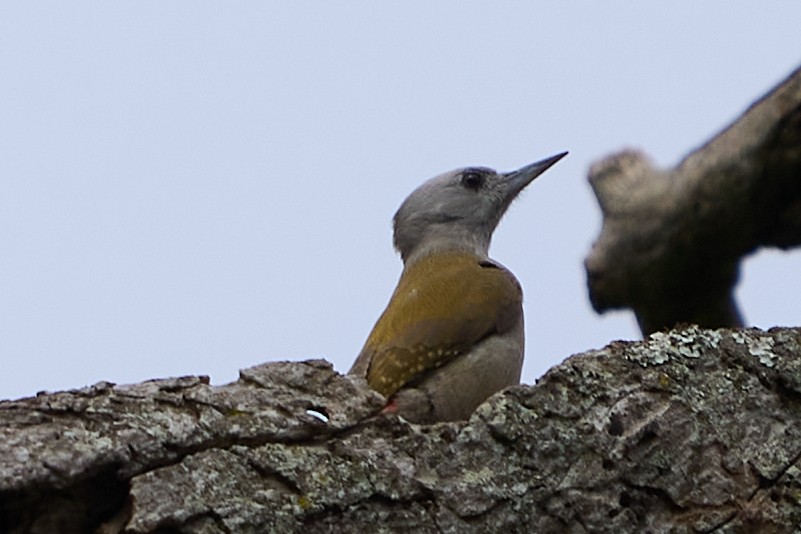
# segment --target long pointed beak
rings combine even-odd
[[[523,167],[515,171],[505,174],[505,179],[504,181],[508,188],[507,193],[509,200],[513,198],[524,188],[536,178],[569,153],[566,151],[561,153]]]

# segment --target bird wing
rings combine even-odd
[[[470,349],[474,344],[493,334],[506,332],[516,324],[522,314],[522,293],[518,282],[510,272],[496,263],[467,254],[438,254],[418,261],[404,272],[386,310],[378,320],[351,372],[365,376],[371,387],[389,397],[400,388]]]

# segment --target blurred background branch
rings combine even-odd
[[[656,169],[644,153],[631,149],[604,158],[590,167],[589,179],[603,213],[602,231],[585,261],[590,299],[595,310],[600,313],[612,309],[631,308],[644,335],[682,323],[693,323],[705,327],[735,327],[743,324],[733,293],[737,283],[742,259],[763,247],[791,248],[801,243],[801,67],[753,105],[731,125],[670,169]]]

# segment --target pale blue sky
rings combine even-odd
[[[535,182],[511,210],[496,233],[491,255],[514,271],[524,287],[528,338],[523,380],[529,383],[571,354],[639,335],[629,312],[596,317],[588,305],[582,261],[599,230],[600,214],[586,180],[586,168],[597,158],[624,147],[642,147],[662,165],[671,164],[719,130],[801,62],[801,3],[661,2],[428,2],[60,2],[6,1],[0,4],[0,283],[0,399],[81,386],[104,379],[119,383],[183,374],[209,374],[214,384],[236,379],[238,369],[269,360],[327,358],[345,372],[389,298],[402,266],[391,245],[391,217],[403,198],[426,178],[456,167],[482,164],[507,171],[566,149],[570,155]],[[801,305],[801,255],[770,253],[748,262],[739,293],[741,307],[750,325],[799,324]]]

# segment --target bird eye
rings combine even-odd
[[[478,190],[484,184],[485,178],[484,174],[481,173],[474,170],[467,170],[462,173],[461,182],[466,188],[474,190]]]

